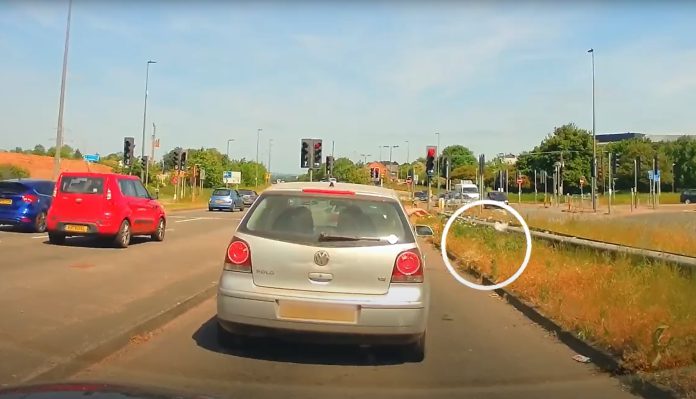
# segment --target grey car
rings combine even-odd
[[[289,339],[367,344],[400,345],[407,361],[422,361],[425,355],[425,340],[430,298],[430,284],[416,236],[433,235],[429,226],[411,226],[395,191],[375,186],[335,183],[332,188],[328,183],[278,183],[264,191],[240,223],[226,250],[224,266],[218,287],[217,302],[218,337],[222,346],[242,345],[247,335],[274,335]]]
[[[243,200],[243,202],[246,206],[250,206],[254,203],[258,196],[259,195],[255,192],[256,191],[243,189],[244,190],[238,190],[238,192],[241,196]]]
[[[245,209],[245,205],[241,196],[236,190],[225,188],[218,188],[213,191],[209,200],[208,207],[209,211],[220,210],[228,210],[233,211],[238,210],[242,211]]]

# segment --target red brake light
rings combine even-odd
[[[27,194],[22,196],[22,200],[27,203],[31,203],[39,201],[38,200],[38,196],[31,194]]]
[[[224,268],[225,270],[251,273],[251,259],[250,248],[246,242],[240,239],[235,237],[228,246],[226,253]]]
[[[320,194],[341,195],[355,195],[355,191],[343,190],[319,189],[314,189],[308,188],[306,189],[302,189],[303,193],[316,194]]]
[[[398,283],[415,282],[419,283],[423,282],[423,268],[420,254],[417,249],[412,249],[400,253],[396,259],[391,278],[391,282],[400,282]]]

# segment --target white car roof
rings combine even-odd
[[[282,183],[274,184],[263,192],[293,191],[300,191],[308,188],[312,189],[352,191],[359,195],[370,195],[390,198],[398,201],[399,197],[395,190],[378,186],[337,182],[333,182],[333,188],[331,182],[291,182],[289,183]]]

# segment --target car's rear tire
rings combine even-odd
[[[166,228],[166,222],[164,218],[160,218],[158,224],[157,230],[151,235],[151,240],[154,241],[160,242],[164,240]]]
[[[409,344],[403,348],[404,361],[418,363],[423,361],[425,357],[426,341],[426,336],[425,332],[414,342]]]
[[[127,248],[130,243],[131,235],[130,223],[126,220],[123,220],[121,224],[118,232],[113,241],[114,245],[118,248]]]
[[[40,212],[36,217],[33,226],[33,231],[37,233],[44,233],[46,230],[46,213],[44,212]]]
[[[65,241],[66,236],[62,234],[49,232],[48,234],[49,242],[52,244],[56,245],[60,245],[64,243]]]
[[[230,332],[226,330],[221,326],[219,322],[216,322],[217,332],[217,341],[218,345],[222,348],[231,349],[235,349],[243,347],[246,342],[246,338],[242,335]]]
[[[691,200],[689,199],[687,199],[683,202],[688,205],[689,204],[691,203]]]
[[[210,212],[214,211],[214,209],[210,207],[208,209],[209,213]]]

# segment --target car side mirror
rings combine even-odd
[[[435,235],[431,227],[426,225],[416,225],[415,228],[415,232],[416,236],[422,237],[427,236],[431,236]]]

